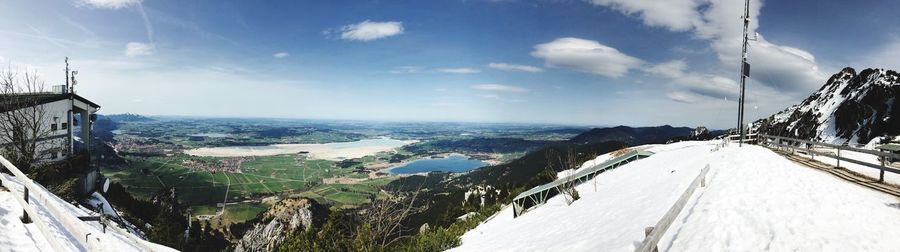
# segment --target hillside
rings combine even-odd
[[[686,136],[690,135],[693,129],[686,127],[674,127],[667,125],[654,127],[636,127],[620,126],[605,128],[596,128],[578,135],[569,140],[570,143],[579,144],[589,144],[612,141],[620,142],[632,145],[650,143],[661,143],[678,136]]]
[[[655,224],[708,163],[707,187],[697,189],[658,245],[661,251],[892,251],[900,246],[900,240],[894,239],[900,235],[900,206],[897,199],[795,164],[760,146],[729,147],[713,152],[714,142],[682,142],[673,144],[650,146],[649,150],[657,154],[604,173],[576,188],[582,198],[567,206],[562,197],[557,197],[517,218],[513,218],[512,208],[508,207],[463,236],[461,246],[451,251],[633,251],[644,238],[644,228]]]
[[[858,73],[852,68],[847,67],[832,76],[822,87],[800,103],[755,123],[762,133],[840,144],[844,143],[865,144],[874,138],[887,135],[892,136],[900,135],[900,117],[894,104],[900,94],[900,74],[892,70],[876,69],[865,69]]]

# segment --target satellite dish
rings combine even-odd
[[[107,193],[110,185],[110,180],[108,178],[104,178],[102,189],[103,193]]]

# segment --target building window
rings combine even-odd
[[[57,129],[57,125],[58,124],[54,123],[52,124],[51,125],[51,131],[56,131]]]
[[[68,124],[66,123],[61,123],[61,129],[64,130],[68,129]]]

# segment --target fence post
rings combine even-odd
[[[840,166],[840,147],[838,147],[837,150],[837,163],[836,168],[839,168]]]
[[[27,206],[23,206],[23,214],[21,218],[21,221],[26,224],[28,224],[32,222],[30,218],[24,208]],[[24,200],[26,204],[28,203],[29,199],[29,192],[28,187],[23,184],[24,192]]]
[[[807,144],[808,148],[808,152],[810,153],[811,159],[812,160],[814,160],[814,147],[815,149],[814,145],[810,144]]]
[[[879,182],[884,182],[884,175],[885,163],[885,159],[888,157],[883,157],[885,158],[881,158],[881,162],[882,170],[881,168],[880,173]]]
[[[648,237],[655,228],[656,227],[646,227],[645,230],[645,237]],[[654,244],[652,252],[658,252],[658,246]]]

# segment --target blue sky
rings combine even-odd
[[[421,1],[207,1],[110,0],[0,1],[0,59],[15,70],[37,70],[49,84],[63,83],[62,59],[68,55],[73,68],[79,70],[77,92],[102,105],[102,113],[135,113],[165,115],[427,121],[522,122],[592,125],[704,125],[717,128],[734,127],[743,1],[673,0]],[[900,1],[756,1],[751,3],[751,30],[759,32],[759,40],[750,43],[753,77],[748,84],[747,118],[763,117],[802,100],[844,66],[900,69],[900,21],[892,10],[900,9]]]

